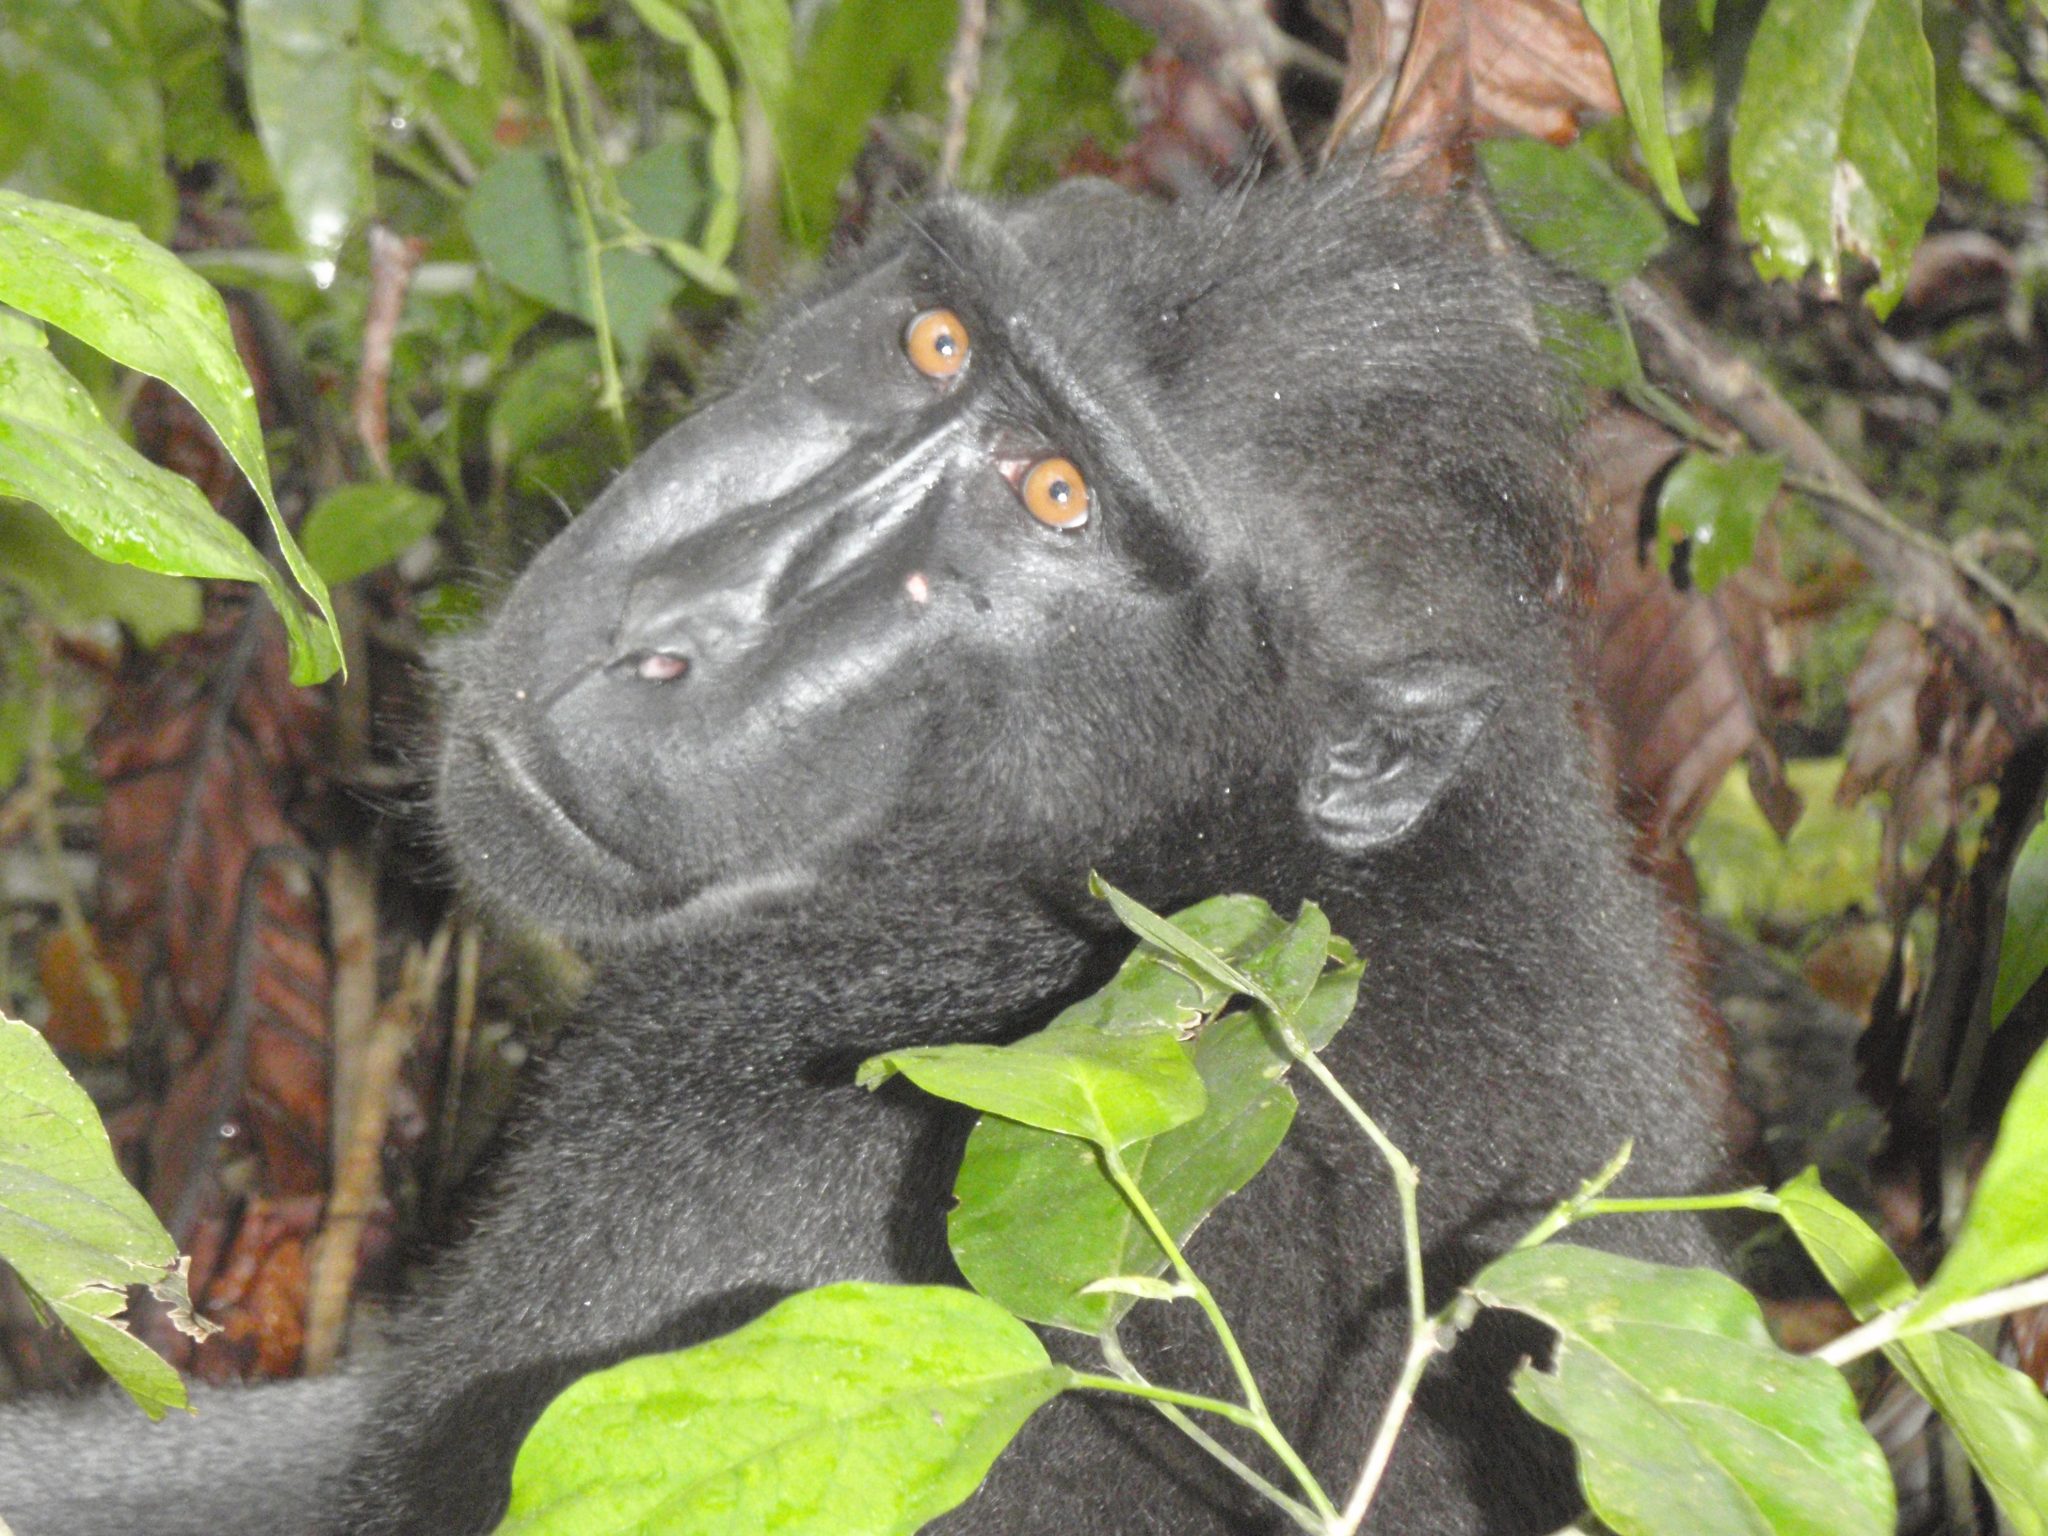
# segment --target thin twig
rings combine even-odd
[[[971,112],[978,87],[988,16],[987,0],[958,0],[958,26],[946,78],[949,111],[936,183],[940,189],[950,188],[957,180],[966,150]]]
[[[310,1269],[303,1363],[306,1374],[320,1374],[331,1368],[340,1352],[363,1231],[379,1200],[381,1152],[399,1072],[437,995],[446,966],[452,929],[444,922],[424,952],[416,949],[409,955],[397,989],[383,1007],[365,1053],[345,1155],[337,1167],[322,1229],[314,1245]]]
[[[1154,1407],[1196,1445],[1300,1527],[1316,1536],[1324,1536],[1326,1522],[1312,1509],[1286,1494],[1206,1431],[1183,1409],[1174,1403],[1154,1401]],[[1151,1385],[1125,1353],[1112,1325],[1098,1336],[1098,1342],[1111,1369],[1123,1381],[1142,1385]]]
[[[352,420],[357,434],[380,477],[390,478],[388,396],[395,338],[412,276],[423,255],[424,244],[420,239],[399,237],[381,223],[372,225],[368,233],[371,284],[365,315],[361,365],[352,404]]]
[[[2048,1274],[1958,1302],[1919,1319],[1915,1317],[1918,1299],[1884,1313],[1813,1352],[1811,1357],[1838,1367],[1904,1338],[1956,1328],[2003,1317],[2035,1306],[2048,1305]]]

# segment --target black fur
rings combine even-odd
[[[1169,210],[1083,185],[1007,210],[947,201],[915,215],[770,327],[723,397],[674,430],[533,562],[494,623],[450,653],[442,806],[453,852],[485,899],[565,928],[603,953],[602,980],[519,1120],[486,1213],[377,1355],[322,1385],[202,1394],[197,1422],[133,1433],[142,1450],[96,1451],[66,1438],[69,1409],[0,1416],[0,1508],[20,1536],[82,1532],[481,1532],[493,1523],[519,1437],[552,1392],[591,1366],[727,1330],[793,1289],[844,1278],[951,1279],[942,1219],[964,1125],[911,1091],[858,1092],[851,1064],[885,1046],[1021,1034],[1102,978],[1129,944],[1083,895],[1091,865],[1160,909],[1226,889],[1321,903],[1368,960],[1359,1012],[1331,1062],[1419,1164],[1432,1289],[1439,1297],[1634,1134],[1633,1189],[1684,1191],[1718,1175],[1718,1140],[1650,897],[1629,874],[1573,721],[1563,621],[1547,600],[1571,526],[1560,417],[1533,333],[1528,277],[1441,211],[1336,178]],[[1191,1256],[1231,1313],[1279,1417],[1331,1489],[1347,1488],[1393,1374],[1402,1326],[1393,1193],[1358,1134],[1310,1091],[1276,1162],[1199,1233]],[[1046,1410],[944,1531],[1187,1534],[1266,1529],[1265,1521],[1148,1409],[1075,1399]],[[1516,1415],[1501,1386],[1524,1337],[1481,1329],[1431,1381],[1371,1528],[1411,1536],[1552,1531],[1578,1509],[1558,1442]],[[1216,1350],[1176,1309],[1140,1306],[1125,1341],[1158,1380],[1228,1391]],[[1088,526],[1066,534],[1033,523],[999,466],[1048,451],[1074,459],[1097,495]],[[963,316],[974,353],[958,385],[936,388],[903,358],[904,323],[932,304]],[[1700,1231],[1677,1221],[1595,1233],[1651,1257],[1711,1261]],[[638,675],[649,651],[688,662],[669,682]]]

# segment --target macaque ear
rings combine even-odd
[[[1471,747],[1499,705],[1503,689],[1492,676],[1467,665],[1427,659],[1407,662],[1373,674],[1356,685],[1348,720],[1350,733],[1321,745],[1302,786],[1301,806],[1317,836],[1334,850],[1355,856],[1401,841],[1417,826],[1457,776]]]

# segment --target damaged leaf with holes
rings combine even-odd
[[[191,1313],[183,1260],[145,1201],[122,1177],[97,1111],[35,1029],[0,1014],[0,1254],[37,1302],[56,1316],[152,1419],[187,1405],[185,1388],[173,1368],[132,1335],[120,1319],[130,1286],[146,1287],[169,1307],[175,1324],[197,1338],[213,1329]]]

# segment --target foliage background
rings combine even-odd
[[[241,0],[11,0],[0,20],[0,184],[137,224],[225,293],[288,520],[334,591],[349,680],[294,689],[277,623],[243,586],[147,574],[92,559],[26,500],[0,503],[0,1006],[39,1025],[96,1094],[126,1165],[193,1262],[193,1297],[224,1329],[202,1344],[159,1322],[144,1331],[189,1369],[217,1379],[325,1368],[342,1346],[353,1298],[391,1281],[402,1241],[434,1227],[518,1073],[579,983],[577,960],[527,936],[483,933],[445,887],[424,817],[425,653],[700,392],[718,339],[766,299],[935,183],[1009,194],[1088,172],[1164,197],[1323,161],[1389,160],[1425,183],[1474,174],[1470,142],[1516,227],[1614,293],[1614,319],[1574,334],[1573,358],[1593,387],[1583,442],[1590,502],[1579,598],[1596,735],[1641,855],[1688,915],[1678,937],[1731,1034],[1762,1157],[1785,1174],[1818,1157],[1919,1263],[1938,1254],[1998,1106],[2048,1028],[2048,847],[2037,827],[2048,754],[2048,408],[2045,15],[2031,0],[1771,5],[1409,0],[961,0]],[[49,342],[105,415],[266,549],[276,549],[251,486],[181,397],[53,331]],[[1812,1341],[1847,1324],[1787,1253],[1761,1253],[1785,1331]],[[22,1386],[73,1378],[79,1357],[13,1302],[3,1357]],[[2048,1324],[2011,1324],[2022,1368],[2048,1380]],[[1844,91],[1831,118],[1823,68],[1841,44]]]

